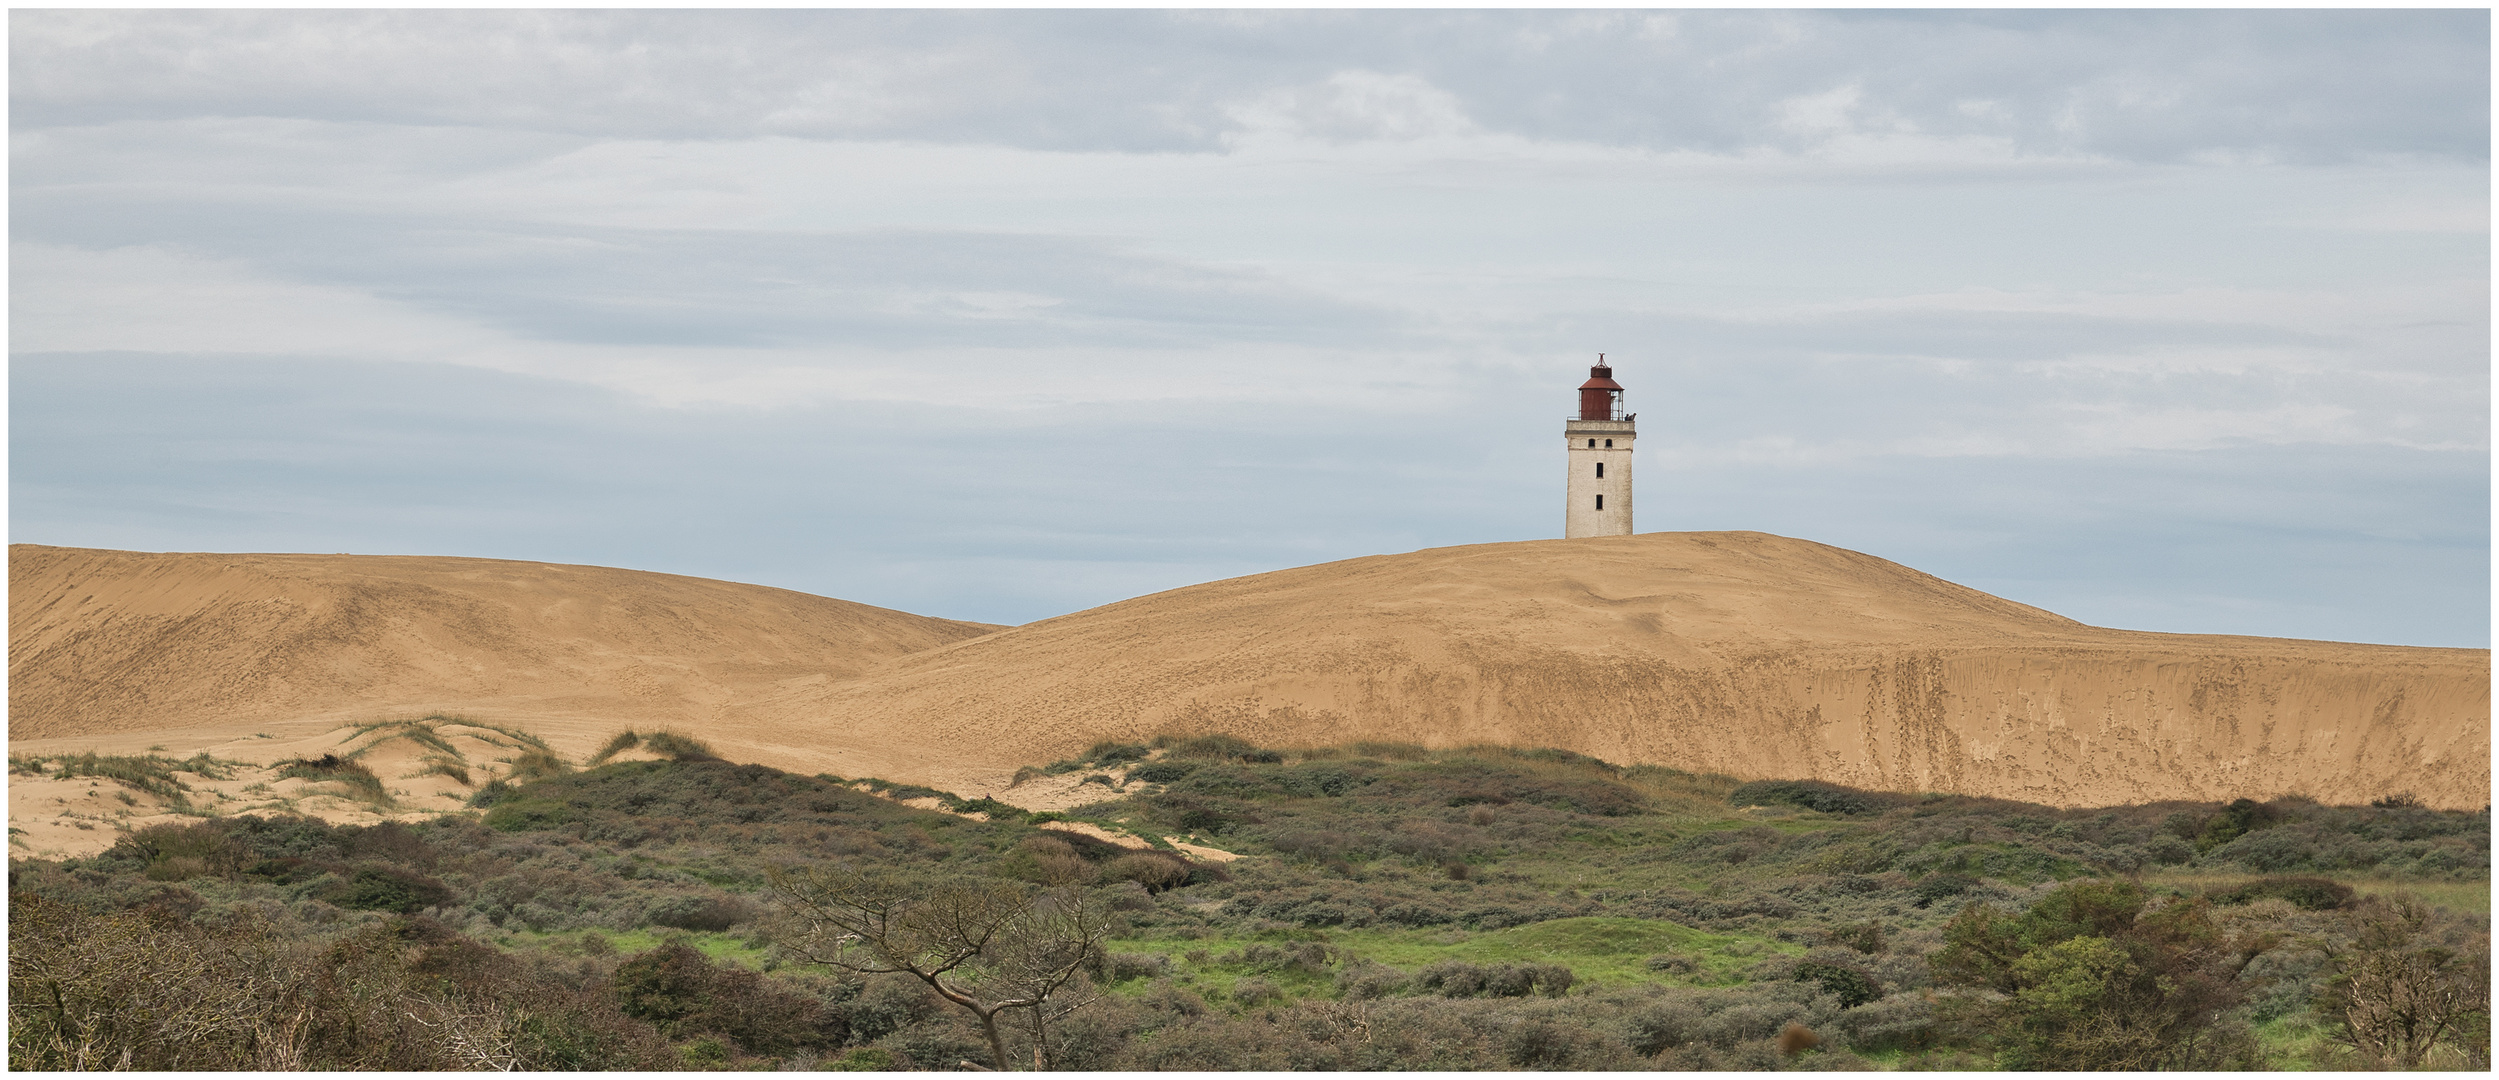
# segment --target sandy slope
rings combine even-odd
[[[703,737],[733,760],[887,778],[1018,800],[1007,773],[1106,738],[1222,729],[1272,744],[1362,739],[1533,744],[1743,776],[1814,776],[1867,787],[1994,794],[2068,805],[2303,793],[2348,803],[2408,789],[2440,806],[2486,806],[2490,771],[2488,651],[2138,633],[2092,628],[1851,551],[1757,533],[1669,533],[1617,538],[1479,545],[1358,559],[1198,585],[1010,629],[951,622],[754,586],[600,568],[444,558],[146,554],[16,546],[11,553],[11,751],[107,751],[318,753],[342,720],[404,719],[439,710],[524,727],[578,758],[620,727],[672,725]]]
[[[1620,762],[1652,762],[1744,776],[1811,776],[1873,788],[1965,791],[2069,805],[2306,793],[2329,801],[2359,801],[2407,789],[2443,807],[2487,805],[2490,769],[2488,652],[2095,629],[1848,550],[1757,533],[1665,533],[1630,537],[1479,545],[1351,560],[1195,586],[1064,616],[909,656],[847,683],[805,687],[758,708],[754,743],[839,747],[854,767],[969,786],[996,782],[990,770],[1063,755],[1099,737],[1219,729],[1273,744],[1379,738],[1443,745],[1479,740],[1565,747]]]
[[[405,718],[440,710],[536,725],[589,725],[601,735],[627,724],[706,724],[734,716],[741,704],[804,681],[847,678],[889,659],[998,629],[758,586],[608,568],[442,557],[145,553],[14,545],[10,549],[9,732],[12,743],[127,733],[321,730],[340,721]]]

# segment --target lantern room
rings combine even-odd
[[[1622,400],[1623,388],[1611,378],[1611,368],[1602,362],[1604,354],[1600,354],[1600,362],[1590,368],[1591,377],[1579,388],[1580,402],[1579,420],[1609,421],[1624,419]]]

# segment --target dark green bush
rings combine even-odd
[[[1881,985],[1869,972],[1850,964],[1806,960],[1797,965],[1794,977],[1797,981],[1814,984],[1823,992],[1836,998],[1844,1008],[1853,1008],[1875,1001],[1883,995]]]
[[[652,1022],[665,1035],[675,1039],[700,1034],[724,1036],[752,1055],[784,1053],[803,1048],[839,1046],[847,1025],[834,1023],[821,1003],[750,971],[715,963],[684,944],[670,943],[626,961],[617,968],[610,985],[623,1014]]]
[[[572,809],[563,803],[541,798],[518,797],[498,802],[480,819],[487,827],[505,832],[542,831],[562,825],[573,820],[575,815]]]
[[[448,903],[453,894],[441,881],[389,867],[363,867],[355,869],[349,877],[324,891],[322,898],[328,902],[349,909],[386,911],[401,914],[409,914]]]
[[[1822,813],[1848,815],[1874,813],[1884,808],[1882,804],[1867,793],[1815,780],[1761,780],[1740,785],[1730,793],[1728,803],[1735,806],[1760,805],[1792,805]]]
[[[2265,898],[2283,899],[2298,907],[2309,910],[2339,910],[2350,906],[2355,900],[2355,889],[2320,877],[2266,877],[2207,894],[2214,903],[2228,905],[2246,904]]]
[[[1187,776],[1198,767],[1194,762],[1160,761],[1140,765],[1130,771],[1128,775],[1130,780],[1140,782],[1170,784]]]
[[[1228,760],[1237,759],[1256,750],[1252,744],[1233,736],[1224,734],[1211,734],[1174,742],[1167,752],[1167,758],[1190,758]]]

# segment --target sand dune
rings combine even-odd
[[[448,711],[538,725],[561,719],[610,731],[628,724],[709,724],[734,716],[741,704],[805,682],[847,678],[894,657],[997,630],[772,588],[617,569],[464,558],[373,556],[162,554],[16,545],[10,547],[9,734],[14,742],[129,733],[323,728],[343,720],[394,719]]]
[[[997,767],[1061,756],[1099,737],[1220,729],[1271,744],[1372,738],[1445,745],[1475,741],[1558,746],[1621,762],[1646,762],[1753,777],[1814,777],[1876,789],[1961,791],[2069,805],[2302,794],[2345,803],[2408,790],[2442,807],[2486,806],[2490,778],[2488,652],[2099,630],[1852,551],[1757,533],[1667,534],[1458,547],[1351,560],[1172,590],[911,655],[847,683],[807,687],[758,709],[757,743],[840,745],[892,773],[968,782]]]
[[[1870,788],[1961,791],[2072,805],[2299,794],[2345,803],[2408,790],[2441,807],[2487,806],[2490,774],[2488,652],[2096,629],[1855,552],[1757,533],[1671,534],[1481,545],[1358,559],[1193,586],[1010,629],[934,619],[760,587],[609,569],[465,559],[267,555],[161,555],[20,546],[11,549],[11,735],[13,749],[134,751],[164,741],[172,753],[315,750],[337,723],[448,712],[524,726],[576,756],[619,727],[671,725],[704,737],[733,759],[1001,794],[1014,767],[1064,756],[1098,738],[1223,730],[1275,745],[1384,738],[1439,745],[1483,741],[1563,747],[1609,759],[1759,777],[1817,777]]]

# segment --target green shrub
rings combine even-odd
[[[2228,905],[2247,904],[2263,898],[2280,898],[2306,910],[2336,910],[2349,907],[2355,900],[2355,889],[2328,879],[2316,877],[2266,877],[2207,894],[2214,903]]]
[[[1729,805],[1737,806],[1782,804],[1795,806],[1821,813],[1851,815],[1872,813],[1883,809],[1883,805],[1867,793],[1815,780],[1762,780],[1739,785],[1728,797]]]
[[[413,914],[426,908],[441,906],[451,899],[452,893],[442,882],[420,875],[386,867],[364,867],[355,870],[347,880],[334,884],[321,895],[325,901],[348,909],[386,911],[401,914]]]
[[[2206,822],[2194,840],[2195,848],[2199,855],[2226,844],[2250,832],[2273,825],[2277,813],[2271,808],[2242,797],[2232,802]]]
[[[573,820],[575,816],[573,809],[563,803],[542,798],[516,797],[497,803],[483,816],[482,823],[490,828],[506,832],[539,831],[557,827]]]
[[[748,970],[714,963],[690,946],[672,942],[619,964],[609,985],[624,1014],[651,1022],[668,1038],[712,1035],[728,1037],[749,1054],[771,1054],[838,1043],[844,1033],[820,1002]]]
[[[1239,738],[1225,734],[1209,734],[1172,743],[1167,754],[1168,758],[1190,758],[1228,760],[1236,759],[1255,750],[1253,745]]]
[[[1881,985],[1869,972],[1850,964],[1806,960],[1798,964],[1794,976],[1795,981],[1811,983],[1838,1000],[1843,1008],[1853,1008],[1878,1000],[1882,995]]]
[[[1169,784],[1183,779],[1199,766],[1192,762],[1160,761],[1140,765],[1130,771],[1128,775],[1130,781],[1152,783]]]
[[[1481,965],[1455,960],[1442,960],[1426,966],[1417,973],[1416,985],[1446,997],[1522,997],[1538,990],[1552,996],[1562,996],[1576,980],[1569,968],[1555,964],[1505,964]]]

